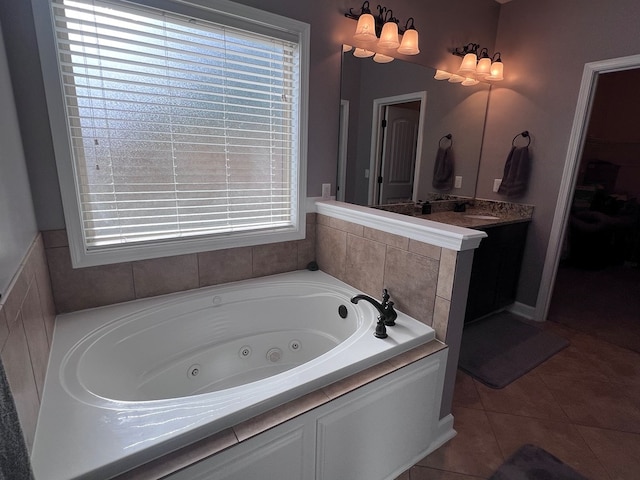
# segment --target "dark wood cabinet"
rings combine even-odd
[[[477,229],[486,232],[488,236],[483,239],[479,247],[475,249],[465,316],[465,323],[475,320],[505,307],[515,301],[529,221],[481,228]]]

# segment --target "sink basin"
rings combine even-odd
[[[499,217],[488,215],[481,215],[469,214],[464,215],[464,216],[471,219],[486,220],[499,220]]]

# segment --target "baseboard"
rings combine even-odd
[[[505,309],[510,312],[523,317],[530,320],[534,320],[536,311],[535,307],[531,306],[519,302],[515,302],[509,306]]]

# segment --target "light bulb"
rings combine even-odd
[[[460,75],[464,75],[466,76],[471,74],[475,74],[476,70],[477,57],[475,53],[467,53],[464,57],[462,61],[459,69],[457,73]]]
[[[398,27],[396,23],[392,21],[389,21],[384,24],[381,32],[380,39],[378,42],[378,46],[382,48],[395,49],[399,47],[400,43],[398,40]]]

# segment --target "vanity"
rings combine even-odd
[[[487,233],[474,254],[465,314],[465,324],[481,318],[506,307],[515,301],[528,228],[533,214],[533,206],[500,201],[460,199],[434,201],[427,204],[428,208],[423,209],[422,205],[411,203],[392,205],[382,205],[374,208],[401,213],[428,220],[483,231]],[[431,210],[431,213],[421,213],[425,210]]]

